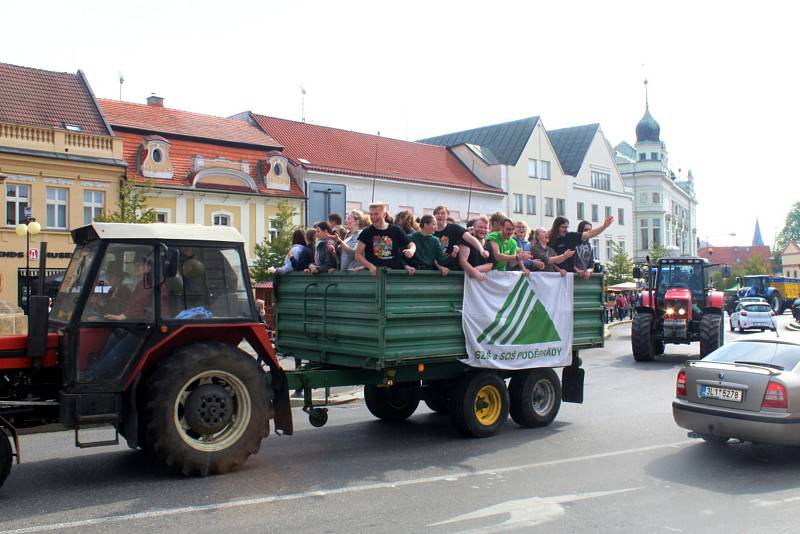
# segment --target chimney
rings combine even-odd
[[[160,107],[164,107],[164,98],[158,96],[154,94],[151,94],[151,96],[147,97],[147,105],[149,106]]]

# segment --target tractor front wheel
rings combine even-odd
[[[13,452],[10,439],[0,427],[0,486],[1,488],[10,473],[12,466]]]
[[[198,343],[181,348],[158,363],[150,375],[145,387],[146,409],[145,448],[170,467],[188,476],[203,476],[227,473],[244,463],[249,456],[258,452],[262,440],[269,432],[267,412],[269,399],[264,376],[255,359],[235,347],[222,343]]]
[[[721,316],[714,314],[707,313],[702,317],[700,327],[700,356],[704,357],[723,345],[724,341],[724,329]]]
[[[782,304],[782,300],[779,293],[775,292],[772,296],[770,300],[770,304],[772,309],[776,315],[780,315],[783,311]]]
[[[639,362],[644,361],[652,361],[655,355],[652,326],[653,316],[649,313],[642,312],[637,314],[633,319],[631,327],[631,342],[634,359]]]

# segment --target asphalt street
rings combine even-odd
[[[451,429],[447,417],[433,414],[423,405],[406,423],[390,424],[374,420],[361,401],[333,407],[327,427],[312,429],[300,409],[295,410],[298,431],[292,437],[269,436],[258,453],[237,473],[203,479],[184,479],[150,462],[146,454],[122,447],[91,450],[74,449],[72,433],[37,434],[23,437],[23,460],[0,491],[0,532],[235,532],[535,532],[796,532],[800,514],[800,455],[797,448],[732,443],[720,449],[690,438],[672,421],[671,406],[678,366],[698,354],[698,345],[667,345],[666,354],[650,364],[633,362],[628,325],[613,328],[605,348],[582,353],[586,375],[586,397],[583,405],[564,404],[556,421],[545,429],[522,429],[509,420],[500,434],[489,439],[463,439]],[[790,319],[788,313],[779,318],[781,337],[800,336],[783,328]],[[726,332],[726,340],[753,335]]]

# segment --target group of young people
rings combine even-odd
[[[299,229],[294,231],[291,248],[283,266],[272,271],[279,274],[295,271],[320,272],[367,270],[374,276],[380,267],[404,269],[411,275],[418,270],[438,270],[444,277],[454,270],[463,271],[475,279],[484,280],[487,272],[494,270],[504,271],[508,270],[558,272],[563,276],[569,271],[587,279],[592,274],[594,262],[590,240],[601,233],[613,223],[613,217],[609,217],[596,229],[587,221],[581,221],[576,232],[569,232],[569,220],[557,216],[550,230],[539,228],[529,232],[525,221],[513,221],[501,212],[468,221],[466,229],[451,219],[446,205],[436,207],[433,214],[416,218],[406,209],[391,218],[382,202],[370,204],[368,215],[358,210],[349,211],[343,222],[338,214],[331,214],[327,221],[321,221],[305,232]]]

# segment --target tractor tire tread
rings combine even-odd
[[[632,322],[631,329],[631,342],[634,359],[638,362],[649,361],[653,361],[655,354],[652,339],[652,325],[653,317],[648,313],[637,313]]]

